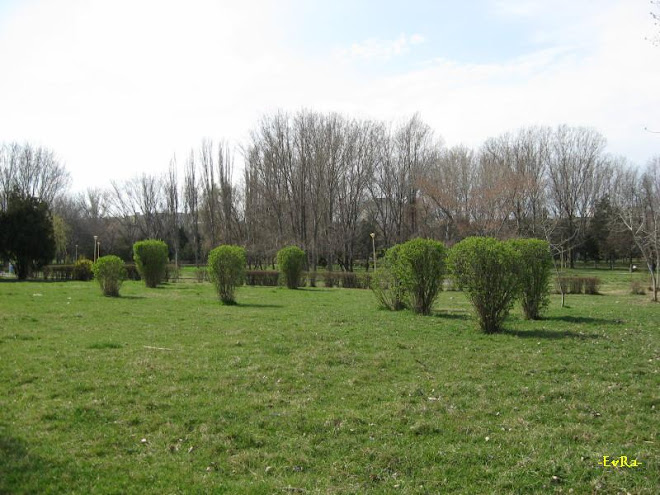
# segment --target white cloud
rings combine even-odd
[[[368,39],[361,42],[352,44],[350,48],[340,51],[340,55],[347,58],[368,60],[372,59],[383,60],[388,60],[392,58],[406,53],[410,51],[411,46],[417,45],[422,43],[426,40],[421,34],[413,34],[409,36],[402,34],[395,39],[391,40],[384,40],[373,38]]]

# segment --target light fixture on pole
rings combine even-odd
[[[98,260],[100,256],[100,241],[98,241],[97,244],[97,254],[96,259]]]
[[[372,240],[373,257],[374,265],[374,272],[376,269],[376,260],[375,241],[375,233],[371,233],[370,236]]]
[[[97,243],[98,236],[96,235],[94,235],[94,246],[93,255],[93,259],[94,263],[96,261]]]

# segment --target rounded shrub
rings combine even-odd
[[[75,263],[73,268],[72,277],[74,280],[83,281],[90,281],[93,277],[93,270],[92,272],[93,265],[92,261],[85,258],[79,258]]]
[[[398,263],[400,255],[401,244],[393,246],[387,250],[384,257],[378,268],[373,273],[370,286],[378,302],[378,306],[383,309],[388,309],[394,311],[403,310],[406,306],[406,293],[401,281],[396,277],[392,267]]]
[[[277,262],[286,286],[291,289],[297,289],[301,284],[301,278],[305,264],[306,256],[305,252],[297,246],[288,246],[278,251],[277,256]]]
[[[429,315],[433,304],[442,288],[446,265],[446,248],[441,242],[430,239],[415,238],[400,245],[396,254],[396,261],[392,262],[390,268],[395,279],[399,281],[405,291],[411,307],[414,312],[425,315]]]
[[[214,249],[209,253],[207,270],[210,279],[215,286],[220,299],[225,304],[235,304],[235,292],[236,288],[244,283],[245,278],[246,256],[245,249],[239,246],[227,245],[222,245]]]
[[[133,255],[137,270],[144,281],[147,287],[154,288],[164,280],[168,261],[168,247],[166,243],[160,240],[150,239],[136,242],[133,246]]]
[[[126,270],[123,262],[119,257],[112,255],[108,255],[99,258],[92,266],[94,277],[99,284],[104,295],[116,297],[119,296],[119,290],[123,282],[126,278]]]
[[[521,293],[520,298],[525,318],[535,320],[540,318],[540,313],[547,305],[549,301],[549,284],[551,276],[552,262],[550,247],[548,241],[537,239],[516,239],[508,242],[516,250],[520,257],[518,272]]]
[[[486,333],[494,333],[500,331],[509,311],[520,291],[518,271],[520,264],[520,255],[510,244],[486,237],[471,237],[465,239],[457,244],[450,250],[448,258],[448,265],[460,288],[464,290],[474,307],[478,316],[481,329]]]

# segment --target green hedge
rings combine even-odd
[[[277,262],[281,272],[283,280],[286,286],[291,289],[295,289],[302,285],[302,275],[306,259],[306,255],[303,250],[296,246],[289,246],[281,249],[277,254]]]
[[[168,247],[166,243],[161,240],[150,239],[136,242],[133,246],[133,257],[138,271],[146,286],[152,288],[156,287],[165,279],[168,260]]]
[[[211,281],[214,285],[221,301],[225,304],[235,304],[235,294],[236,288],[244,283],[245,276],[246,256],[244,247],[229,245],[222,245],[214,249],[209,253],[208,262],[208,274]]]
[[[457,244],[450,250],[448,260],[449,267],[459,286],[464,290],[475,309],[478,316],[481,329],[486,333],[492,333],[500,331],[512,305],[520,293],[520,285],[519,268],[521,261],[521,256],[509,243],[501,242],[493,238],[483,237],[471,237],[465,239]]]
[[[123,282],[126,278],[126,270],[123,262],[118,256],[111,255],[100,257],[92,266],[94,277],[98,282],[104,296],[119,297],[119,290]]]

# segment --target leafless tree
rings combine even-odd
[[[196,166],[193,151],[191,153],[185,167],[184,182],[184,209],[187,229],[192,236],[194,261],[198,267],[201,260],[201,244],[200,221],[200,203],[199,180],[197,177]]]
[[[38,198],[52,206],[56,198],[64,193],[70,184],[70,176],[63,165],[59,162],[51,150],[41,147],[34,147],[29,144],[20,145],[16,143],[11,143],[0,146],[0,208],[5,209],[9,192],[16,191],[25,196],[29,196]]]
[[[557,232],[561,237],[560,244],[566,245],[569,263],[573,268],[575,259],[575,249],[582,241],[582,236],[588,219],[592,213],[601,190],[606,160],[603,154],[605,138],[593,129],[578,127],[559,126],[553,133],[548,169],[549,200],[548,205],[552,216],[561,220],[562,226]],[[571,243],[565,243],[566,239],[571,239]]]
[[[633,241],[641,253],[650,275],[654,301],[658,301],[658,268],[660,264],[660,156],[656,156],[648,164],[645,171],[641,175],[635,168],[618,168],[617,175],[615,201],[617,213],[622,224],[632,235]]]

